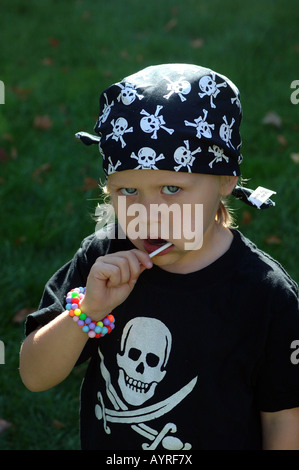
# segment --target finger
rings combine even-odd
[[[137,249],[133,249],[124,253],[124,257],[125,255],[127,257],[130,264],[131,275],[131,279],[136,280],[139,276],[145,269],[149,269],[153,267],[153,263],[147,252],[143,252],[143,251]]]
[[[151,268],[153,265],[153,263],[147,252],[142,251],[137,249],[132,249],[134,250],[130,250],[130,253],[134,253],[138,260],[141,265],[145,268]]]
[[[108,258],[104,260],[104,263],[108,262],[107,263],[114,266],[116,269],[112,271],[113,275],[113,279],[111,278],[109,279],[113,281],[114,284],[114,280],[118,279],[118,283],[121,284],[125,284],[129,282],[131,278],[132,274],[133,267],[132,266],[132,262],[128,257],[124,256],[114,256]]]
[[[107,281],[111,279],[112,279],[114,284],[120,284],[121,274],[119,267],[117,265],[110,262],[108,263],[103,260],[105,259],[98,259],[92,268],[92,273],[95,279],[101,281]]]
[[[137,279],[141,272],[140,268],[140,264],[135,256],[128,257],[124,256],[114,256],[107,259],[102,260],[100,269],[101,271],[101,276],[104,275],[107,281],[107,287],[115,287],[127,284]]]
[[[121,285],[125,283],[123,282],[122,281],[121,270],[119,266],[117,265],[109,264],[106,273],[107,271],[108,276],[107,277],[107,287],[116,287]]]
[[[146,269],[152,267],[152,262],[147,253],[135,249],[124,252],[118,252],[106,255],[97,259],[92,269],[93,272],[96,279],[103,281],[107,281],[107,287],[114,287],[128,283],[132,283],[132,285],[136,282],[140,274]]]
[[[153,265],[152,261],[147,253],[137,249],[127,251],[123,252],[119,252],[112,254],[107,255],[100,259],[104,262],[114,264],[119,266],[123,274],[124,283],[129,280],[127,269],[129,268],[130,275],[130,279],[137,279],[141,272],[152,267]]]
[[[98,260],[111,259],[112,259],[116,256],[126,257],[127,258],[132,256],[133,253],[136,258],[137,258],[139,263],[148,268],[151,268],[153,264],[152,261],[147,252],[140,250],[136,248],[131,250],[118,252],[109,254],[104,257],[99,257]]]

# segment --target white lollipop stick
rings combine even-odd
[[[156,250],[149,254],[150,259],[151,258],[155,256],[159,253],[163,251],[167,248],[171,246],[173,244],[170,242],[168,242],[164,245],[163,245]]]

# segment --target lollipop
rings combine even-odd
[[[151,258],[155,256],[166,249],[167,248],[171,246],[172,244],[171,242],[167,242],[167,243],[163,245],[151,253],[149,255],[150,259]]]

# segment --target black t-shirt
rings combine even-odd
[[[90,360],[81,391],[81,441],[83,449],[120,450],[139,450],[262,449],[260,411],[270,412],[299,406],[299,366],[291,360],[292,342],[299,339],[298,286],[276,261],[260,250],[238,231],[233,230],[233,243],[225,254],[206,268],[190,274],[171,274],[155,266],[143,272],[127,300],[113,311],[116,321],[115,329],[103,338],[88,340],[78,362]],[[100,240],[93,234],[84,240],[73,260],[59,270],[48,282],[38,311],[28,317],[26,324],[27,334],[39,325],[47,323],[65,309],[65,295],[71,288],[85,285],[90,268],[99,255],[134,247],[128,240]]]

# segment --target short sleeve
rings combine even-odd
[[[299,320],[298,297],[297,285],[289,280],[285,280],[283,284],[277,285],[271,301],[271,320],[269,324],[264,357],[260,371],[257,386],[258,407],[261,411],[272,412],[290,408],[299,407],[299,364],[292,362],[292,344],[295,340],[299,340]]]
[[[76,287],[85,286],[89,272],[96,259],[108,249],[108,243],[103,241],[97,240],[95,236],[90,236],[83,240],[79,249],[76,253],[73,259],[60,268],[50,279],[46,284],[38,310],[27,317],[25,325],[25,334],[27,335],[39,327],[48,323],[65,310],[65,297],[68,291]]]

